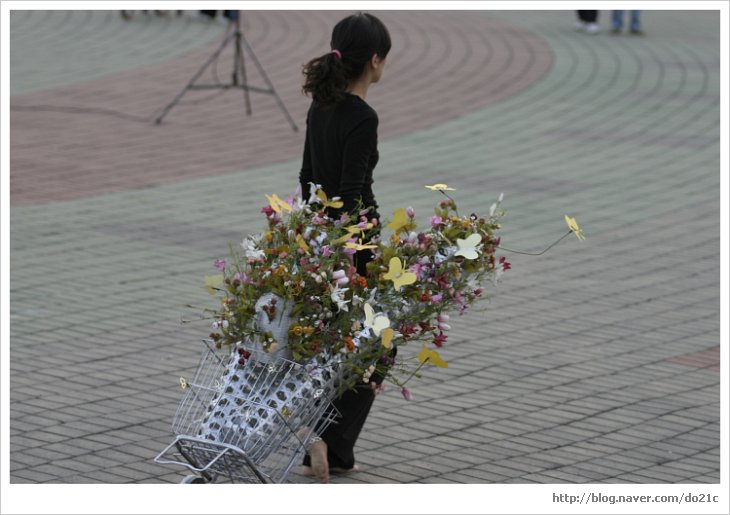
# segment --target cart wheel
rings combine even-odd
[[[183,479],[180,484],[203,484],[207,482],[206,480],[201,477],[194,475],[189,475],[184,478]]]

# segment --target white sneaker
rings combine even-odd
[[[591,23],[587,25],[586,29],[585,29],[588,34],[598,34],[600,31],[599,25],[596,23]]]

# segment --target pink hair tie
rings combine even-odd
[[[336,56],[340,59],[342,58],[342,55],[340,51],[336,49],[335,49],[331,52],[337,55]]]

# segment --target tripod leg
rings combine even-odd
[[[233,32],[227,36],[219,47],[195,74],[188,83],[168,105],[163,109],[161,113],[155,121],[156,124],[160,124],[162,120],[166,115],[179,101],[184,95],[193,85],[200,76],[201,76],[208,66],[214,62],[228,43],[235,35]]]
[[[244,96],[246,107],[246,114],[251,116],[252,111],[249,91],[247,87],[247,79],[243,52],[241,48],[241,40],[242,36],[239,30],[236,36],[236,45],[234,69],[236,71],[240,67],[242,79],[242,83],[244,92]]]
[[[280,108],[283,112],[290,123],[294,131],[298,131],[298,127],[283,103],[281,99],[257,58],[251,47],[243,36],[241,34],[240,40],[245,46],[247,50],[250,54],[256,66],[270,89],[270,91],[274,96]]]

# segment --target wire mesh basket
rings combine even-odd
[[[299,364],[282,356],[273,356],[253,346],[240,346],[229,353],[216,350],[210,341],[204,340],[205,345],[198,368],[192,381],[181,380],[186,391],[173,420],[173,431],[178,437],[154,459],[159,463],[183,465],[211,483],[221,476],[234,482],[283,483],[296,462],[301,459],[311,438],[321,433],[338,416],[330,401],[342,383],[336,366],[320,367]]]

